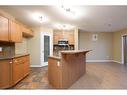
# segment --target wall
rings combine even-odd
[[[127,34],[127,29],[123,29],[125,30],[121,30],[113,33],[113,57],[116,62],[121,63],[122,63],[122,35],[123,35]]]
[[[30,53],[30,55],[31,61],[30,59],[31,63],[30,61],[31,65],[32,66],[36,67],[37,66],[41,66],[40,57],[41,57],[40,54],[40,32],[51,32],[52,34],[53,30],[48,28],[36,27],[37,28],[33,28],[34,33],[34,37],[29,39],[28,40],[28,53]]]
[[[15,43],[15,54],[23,54],[26,53],[24,54],[28,53],[28,50],[27,43],[28,45],[27,38],[23,38],[23,39],[22,43]]]
[[[104,32],[98,33],[100,32],[96,33],[98,32],[94,33],[96,32],[91,33],[93,32],[81,32],[80,30],[79,35],[79,49],[91,50],[93,50],[89,52],[87,56],[87,60],[95,61],[100,60],[108,61],[109,60],[113,60],[113,43],[112,45],[113,41],[113,34],[112,32],[108,33],[110,32]],[[92,35],[94,34],[98,34],[98,40],[96,41],[92,41]]]

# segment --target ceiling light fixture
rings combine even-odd
[[[58,11],[63,15],[66,17],[73,19],[76,19],[81,17],[82,13],[80,9],[81,9],[81,8],[74,6],[60,5],[61,6],[57,6]]]
[[[48,20],[43,14],[39,13],[34,13],[32,16],[34,20],[35,20],[41,23],[48,21]]]
[[[62,5],[61,8],[68,13],[73,14],[71,15],[75,15],[75,11],[73,10],[71,9],[73,8],[67,7]]]

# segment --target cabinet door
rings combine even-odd
[[[13,21],[10,21],[9,26],[10,24],[10,41],[15,42],[22,42],[22,33],[21,28],[19,24]]]
[[[34,36],[33,31],[28,28],[26,28],[26,27],[22,25],[22,29],[21,29],[23,33],[23,36],[26,37],[33,37]]]
[[[23,72],[24,74],[23,69],[23,64],[21,60],[19,59],[21,58],[17,58],[13,59],[13,71],[12,69],[13,77],[13,84],[15,84],[20,81],[23,77]]]
[[[8,26],[9,23],[7,18],[0,16],[0,41],[9,41],[8,32],[9,34],[9,24]]]
[[[1,60],[0,63],[0,88],[8,88],[10,86],[11,80],[11,63],[10,65],[11,60]]]
[[[23,65],[24,69],[24,77],[29,74],[29,65],[30,59],[29,61],[29,56],[25,56],[24,59],[24,67]]]

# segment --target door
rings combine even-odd
[[[48,64],[48,56],[52,55],[53,51],[53,34],[51,33],[45,32],[41,32],[41,50],[40,48],[41,56],[41,66],[47,66]]]
[[[124,57],[123,61],[124,59],[124,64],[127,64],[127,35],[126,35],[124,36],[123,37],[123,59]]]

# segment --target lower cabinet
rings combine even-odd
[[[11,69],[11,65],[12,61],[10,60],[0,60],[0,88],[8,88],[11,84],[11,76],[12,74]]]
[[[25,57],[14,58],[13,60],[13,64],[12,69],[13,67],[12,71],[13,75],[12,80],[13,78],[13,84],[15,84],[25,77],[25,76],[29,74],[29,56],[23,56]]]
[[[3,88],[9,88],[13,86],[21,80],[26,76],[29,74],[29,55],[25,56],[21,56],[23,57],[14,58],[9,60],[0,60],[0,89]]]

